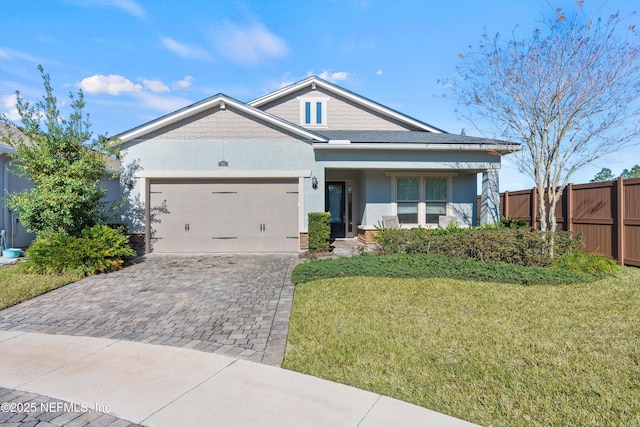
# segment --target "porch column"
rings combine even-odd
[[[500,221],[500,205],[499,182],[499,177],[498,170],[487,170],[482,173],[482,184],[481,207],[481,216],[480,221],[481,225],[499,223]]]

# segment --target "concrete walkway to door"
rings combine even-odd
[[[198,350],[271,365],[280,365],[284,356],[293,291],[289,277],[298,257],[292,254],[238,255],[152,255],[140,258],[136,264],[117,272],[90,277],[7,309],[0,311],[0,330],[84,336],[166,345]]]

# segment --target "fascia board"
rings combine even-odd
[[[283,96],[285,96],[298,90],[306,86],[314,81],[314,76],[310,77],[298,82],[272,92],[266,94],[247,103],[250,106],[257,108]]]
[[[11,147],[7,145],[0,145],[0,153],[14,154],[15,152],[15,150]]]
[[[498,153],[510,153],[522,150],[522,147],[518,145],[510,146],[495,144],[411,144],[389,143],[362,143],[340,144],[334,144],[314,143],[312,148],[319,150],[388,150],[415,151],[494,151]]]
[[[231,171],[209,170],[159,170],[157,171],[140,171],[135,173],[135,177],[140,178],[256,178],[290,178],[311,177],[311,170],[259,170]]]

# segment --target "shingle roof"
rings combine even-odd
[[[485,144],[517,146],[520,144],[486,138],[475,137],[442,133],[437,133],[418,131],[386,131],[332,130],[316,130],[316,132],[321,134],[332,140],[348,140],[354,143],[397,143],[446,144]]]

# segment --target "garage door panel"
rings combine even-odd
[[[151,182],[150,204],[151,208],[165,206],[164,212],[155,211],[155,221],[152,225],[154,241],[153,250],[159,252],[287,252],[298,250],[298,207],[297,180],[165,180]]]

